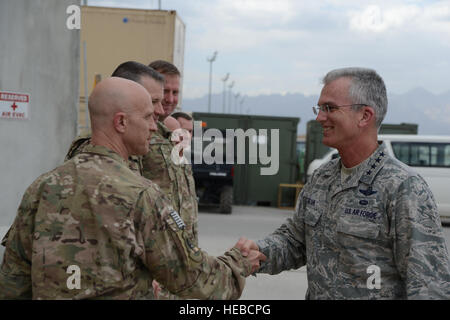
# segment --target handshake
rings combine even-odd
[[[264,254],[259,251],[259,248],[255,242],[244,237],[241,237],[238,241],[234,246],[236,248],[240,250],[242,255],[251,263],[252,269],[251,273],[253,273],[257,271],[260,267],[260,261],[265,261],[267,258]]]
[[[251,274],[257,271],[260,267],[260,261],[264,261],[267,259],[265,255],[259,251],[259,248],[255,242],[242,236],[234,246],[236,248],[240,251],[242,255],[251,265]],[[152,285],[155,298],[160,299],[166,300],[177,299],[177,297],[166,290],[162,291],[160,290],[162,289],[159,283],[155,280],[153,280]]]

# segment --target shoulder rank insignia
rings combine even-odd
[[[184,230],[186,226],[184,222],[180,216],[176,211],[172,211],[170,214],[171,218],[172,217],[179,229]]]

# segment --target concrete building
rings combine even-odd
[[[1,239],[15,218],[18,206],[26,189],[38,176],[62,163],[71,141],[77,134],[77,108],[79,93],[79,73],[80,33],[79,29],[69,29],[66,21],[72,17],[66,12],[69,5],[80,5],[78,0],[16,0],[14,1],[0,1],[0,40],[2,44],[0,51],[0,146],[1,150],[0,163],[0,235]],[[3,247],[0,247],[0,260],[3,260]]]

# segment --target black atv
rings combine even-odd
[[[229,164],[212,164],[210,165],[204,163],[200,164],[193,164],[193,171],[197,195],[199,199],[199,205],[209,205],[214,204],[219,205],[219,209],[221,213],[229,214],[232,212],[233,196],[233,165]]]
[[[202,157],[202,163],[196,165],[192,157],[192,166],[196,189],[197,196],[199,200],[199,205],[209,206],[212,205],[219,206],[219,210],[221,213],[232,214],[233,194],[233,183],[234,169],[233,164],[226,164],[226,155],[223,155],[223,164],[216,163],[210,164],[205,163],[204,159]],[[226,150],[225,142],[222,150]]]

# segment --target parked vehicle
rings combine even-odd
[[[192,162],[193,174],[196,186],[196,191],[199,201],[199,205],[218,205],[221,213],[232,214],[233,196],[233,185],[234,169],[233,164],[226,163],[226,155],[223,153],[223,163],[215,163],[207,164],[202,157],[202,163],[196,164],[192,157]],[[218,138],[214,143],[218,143],[223,143],[222,150],[226,150],[226,139],[221,139],[220,142]],[[205,148],[209,143],[205,141]],[[225,134],[224,129],[222,133]]]
[[[450,136],[405,135],[379,135],[378,140],[384,142],[390,155],[410,166],[425,179],[431,190],[435,198],[442,222],[450,223],[450,198],[448,190],[450,186]],[[308,181],[313,172],[323,164],[339,156],[337,149],[331,149],[323,158],[312,161],[308,167],[307,172]]]

